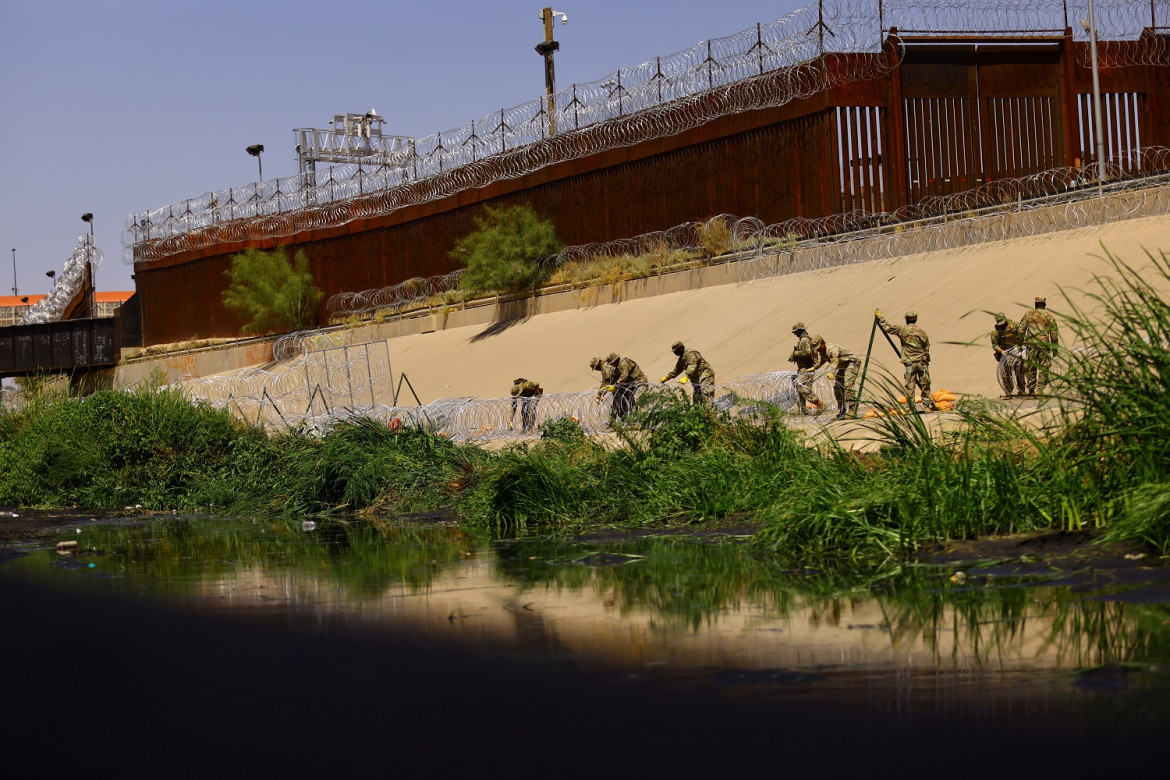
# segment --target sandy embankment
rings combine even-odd
[[[880,307],[891,321],[900,322],[907,308],[919,311],[919,323],[931,337],[933,387],[991,396],[999,395],[988,337],[994,321],[986,311],[1002,311],[1017,320],[1037,295],[1047,296],[1050,311],[1067,310],[1062,291],[1082,305],[1093,275],[1109,273],[1100,244],[1131,264],[1143,265],[1146,251],[1170,250],[1170,216],[1123,220],[1099,226],[767,279],[750,284],[732,284],[532,317],[488,335],[483,327],[468,327],[389,339],[394,374],[405,372],[423,401],[456,396],[504,397],[516,375],[538,380],[548,393],[580,391],[596,385],[599,376],[588,368],[589,357],[614,351],[635,358],[654,382],[674,365],[669,346],[676,338],[702,351],[722,383],[743,375],[791,368],[787,360],[794,341],[789,328],[798,319],[826,339],[863,353],[869,340],[874,307]],[[879,365],[901,377],[901,366],[879,333],[872,353]]]

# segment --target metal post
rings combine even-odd
[[[11,250],[12,254],[14,279],[13,294],[15,296],[19,295],[18,291],[17,282],[17,278],[16,261],[15,257],[16,249],[12,248]]]
[[[83,297],[86,304],[86,315],[91,318],[96,316],[95,307],[95,287],[91,260],[93,255],[94,249],[93,214],[88,212],[81,216],[82,220],[88,224],[90,229],[89,242],[87,246],[86,261],[86,276]]]
[[[1093,0],[1088,0],[1088,12],[1089,16],[1088,27],[1090,36],[1092,81],[1094,108],[1094,127],[1095,143],[1098,165],[1098,185],[1099,193],[1103,191],[1103,184],[1106,178],[1105,146],[1099,75],[1097,31]]]
[[[554,12],[551,7],[545,7],[542,11],[540,16],[544,27],[544,40],[534,48],[544,59],[547,121],[548,133],[550,137],[556,133],[555,116],[555,89],[554,52],[559,50],[559,43],[553,39],[553,24],[555,16],[560,15],[567,24],[567,16],[559,12]]]
[[[874,340],[878,326],[878,322],[875,315],[873,322],[865,359],[862,370],[857,393],[857,399],[858,409],[854,415],[858,413],[860,405],[866,377],[870,360]]]

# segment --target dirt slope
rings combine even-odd
[[[751,284],[728,285],[533,317],[488,336],[479,326],[390,339],[393,373],[405,372],[424,402],[450,396],[506,397],[513,377],[522,376],[541,382],[548,393],[578,391],[596,386],[599,375],[587,368],[590,357],[614,351],[635,358],[654,382],[674,365],[669,346],[676,338],[700,350],[716,370],[718,382],[753,373],[789,369],[792,322],[801,320],[826,339],[863,353],[869,339],[874,308],[879,306],[891,321],[900,322],[907,308],[919,311],[919,323],[931,337],[933,385],[964,393],[998,396],[992,353],[986,339],[994,320],[985,311],[1002,311],[1017,320],[1038,294],[1047,296],[1049,309],[1058,313],[1067,308],[1061,290],[1078,302],[1094,274],[1107,272],[1101,245],[1133,264],[1145,264],[1145,250],[1170,249],[1170,217],[1151,217],[1046,235],[769,279]],[[901,367],[879,332],[873,348],[874,359],[901,377]]]

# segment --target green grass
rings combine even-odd
[[[1051,422],[1041,427],[1008,415],[1004,407],[976,400],[960,404],[958,431],[938,435],[919,414],[882,416],[872,423],[872,435],[885,445],[875,454],[855,454],[833,442],[811,448],[776,410],[753,418],[733,418],[659,390],[647,392],[619,434],[621,446],[607,448],[570,430],[552,432],[542,440],[491,453],[416,430],[392,431],[366,419],[338,424],[323,436],[299,430],[273,436],[168,391],[98,393],[83,400],[42,393],[20,410],[0,412],[0,504],[115,509],[135,504],[154,509],[207,509],[240,514],[392,513],[451,509],[469,526],[505,531],[520,528],[569,528],[592,522],[639,526],[737,520],[759,521],[758,547],[794,565],[861,564],[911,560],[923,545],[934,541],[1027,531],[1099,529],[1107,539],[1140,541],[1164,554],[1170,549],[1170,310],[1160,291],[1170,289],[1170,261],[1150,255],[1148,268],[1135,269],[1109,256],[1109,269],[1087,294],[1089,312],[1066,302],[1061,341],[1087,348],[1058,355],[1050,386],[1058,401]],[[901,389],[894,381],[874,381],[877,402],[893,407]]]

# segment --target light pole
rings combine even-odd
[[[543,23],[545,36],[544,41],[535,47],[536,52],[544,58],[548,125],[550,137],[556,133],[555,120],[555,77],[553,53],[559,49],[559,43],[553,39],[553,25],[556,16],[560,16],[563,24],[567,26],[567,14],[555,11],[550,7],[545,7],[541,12],[539,17]]]
[[[1081,26],[1090,34],[1092,83],[1094,107],[1094,136],[1098,166],[1099,192],[1103,189],[1103,183],[1106,177],[1105,147],[1099,75],[1097,30],[1093,0],[1088,0],[1088,20],[1081,19]]]
[[[44,274],[49,278],[50,282],[50,293],[52,290],[52,288],[55,284],[56,270],[49,270]]]
[[[14,296],[18,295],[17,281],[16,262],[15,256],[16,250],[15,248],[11,248],[13,264],[14,284],[12,289]]]
[[[256,157],[258,163],[259,179],[259,183],[263,184],[262,166],[261,155],[264,150],[264,146],[261,144],[252,144],[254,145],[247,146],[245,150],[249,155]]]
[[[86,309],[89,317],[96,317],[95,306],[95,287],[91,260],[94,249],[94,241],[93,214],[88,212],[81,215],[81,219],[89,225],[90,231],[90,237],[86,259],[86,288],[85,292],[86,304]]]

